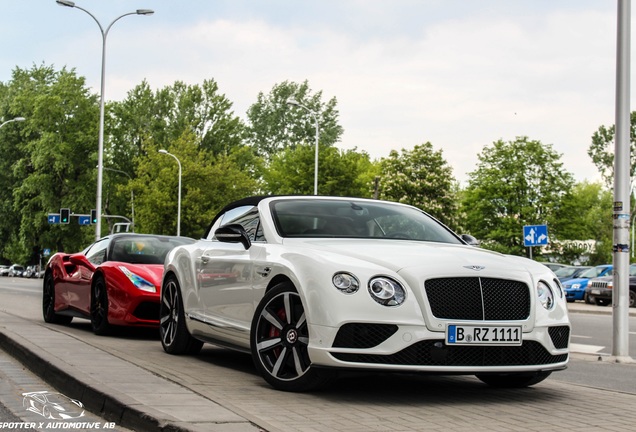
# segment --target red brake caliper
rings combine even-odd
[[[270,325],[269,333],[269,337],[273,338],[276,337],[280,337],[281,333],[279,329],[272,325]],[[282,322],[286,322],[286,314],[284,308],[282,308],[277,311],[276,315],[280,318]],[[274,354],[276,358],[278,358],[280,354],[282,349],[281,347],[278,347],[274,349]]]

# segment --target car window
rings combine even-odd
[[[592,278],[597,277],[605,271],[607,270],[607,267],[601,266],[597,267],[595,267],[591,268],[584,272],[579,276],[582,278]]]
[[[256,207],[251,206],[247,212],[245,211],[246,207],[241,207],[241,212],[236,212],[234,210],[222,216],[222,225],[231,224],[237,224],[241,225],[248,235],[248,236],[252,242],[261,242],[265,240],[261,224],[260,223],[260,216]],[[213,227],[214,232],[217,227]]]
[[[185,244],[192,243],[192,239],[181,237],[143,236],[125,236],[113,239],[111,256],[110,260],[123,262],[133,264],[163,264],[167,255],[174,247]]]
[[[277,230],[282,237],[314,237],[399,239],[463,244],[450,230],[425,213],[414,208],[382,202],[362,202],[342,200],[307,200],[299,199],[297,200],[282,200],[272,201],[271,206],[272,213]]]
[[[101,264],[106,261],[107,248],[110,242],[110,239],[103,239],[98,241],[92,246],[87,250],[86,255],[87,259],[93,264],[97,266]]]
[[[232,223],[245,214],[256,209],[253,205],[248,205],[235,208],[230,210],[218,217],[214,224],[210,229],[208,236],[208,238],[214,238],[214,233],[220,226]]]

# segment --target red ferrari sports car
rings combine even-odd
[[[192,238],[129,233],[123,233],[107,236],[95,242],[81,252],[76,254],[56,253],[49,260],[46,267],[43,286],[43,315],[46,323],[69,324],[74,317],[90,319],[94,334],[107,334],[112,325],[158,327],[159,321],[160,290],[166,254],[175,246],[193,243]]]

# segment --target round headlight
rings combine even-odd
[[[554,306],[554,294],[552,290],[548,284],[540,280],[537,287],[537,293],[539,301],[544,308],[548,310],[552,309]]]
[[[359,288],[359,282],[357,278],[351,274],[343,272],[335,273],[332,278],[332,282],[335,287],[343,293],[348,294],[355,293]]]
[[[381,305],[388,306],[397,306],[403,303],[406,296],[406,292],[399,282],[387,277],[380,276],[371,279],[369,282],[368,290],[372,298]]]

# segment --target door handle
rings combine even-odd
[[[203,264],[207,264],[210,260],[210,257],[206,256],[201,256],[201,258],[200,259]]]

